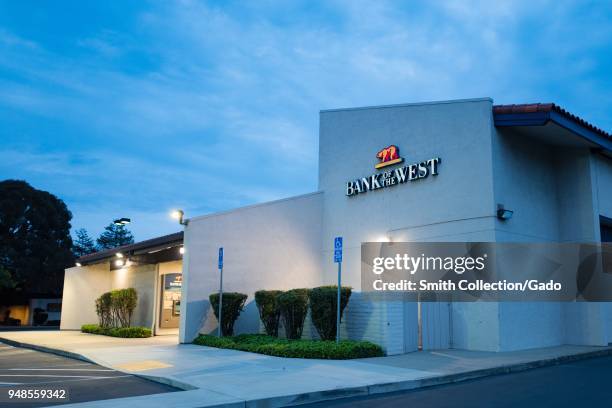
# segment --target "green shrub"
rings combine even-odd
[[[111,327],[114,325],[113,319],[113,315],[111,303],[111,292],[106,292],[96,299],[95,303],[96,307],[96,312],[99,319],[99,323],[101,327]]]
[[[282,357],[320,359],[348,359],[384,356],[383,351],[380,346],[370,342],[364,341],[343,340],[338,343],[334,341],[310,340],[297,340],[281,339],[267,335],[255,334],[244,334],[239,336],[218,338],[210,335],[201,335],[196,338],[193,343],[199,345],[220,348],[231,349],[251,352]]]
[[[305,319],[307,314],[309,293],[309,289],[294,289],[282,293],[277,296],[277,300],[287,339],[301,339]]]
[[[137,291],[133,288],[115,290],[111,291],[111,307],[114,317],[114,326],[123,327],[129,327],[131,324],[131,319],[137,304]]]
[[[133,288],[126,288],[104,293],[100,297],[96,299],[96,312],[98,316],[100,326],[105,328],[116,327],[130,327],[133,313],[137,305],[137,291]]]
[[[322,340],[336,340],[337,300],[337,286],[322,286],[310,290],[310,302],[311,318],[314,325]],[[340,310],[340,318],[342,318],[343,312],[349,301],[352,291],[351,287],[341,287]]]
[[[101,331],[102,327],[98,325],[94,324],[85,324],[81,326],[81,331],[85,333],[97,334]]]
[[[265,328],[266,334],[271,336],[278,337],[278,332],[280,317],[280,310],[278,306],[277,297],[283,291],[275,290],[262,290],[255,292],[255,299],[258,309],[260,318]]]
[[[149,328],[141,327],[126,327],[116,328],[102,327],[98,325],[94,324],[86,324],[81,327],[81,331],[85,333],[103,335],[115,337],[130,338],[142,338],[151,337],[152,333]]]
[[[231,292],[224,292],[222,297],[223,301],[222,308],[222,315],[221,330],[223,336],[229,336],[233,335],[234,324],[242,311],[247,298],[246,294]],[[215,315],[218,320],[219,318],[218,314],[219,310],[219,293],[214,293],[209,296],[209,299]]]

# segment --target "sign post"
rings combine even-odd
[[[341,303],[341,273],[342,257],[343,237],[336,237],[334,240],[334,262],[338,264],[337,289],[337,305],[336,328],[336,343],[339,343],[340,337],[340,325]]]
[[[222,337],[222,313],[223,291],[223,260],[224,252],[223,247],[220,247],[218,254],[218,267],[220,275],[219,303],[218,308],[218,315],[219,319],[218,326],[218,337]]]

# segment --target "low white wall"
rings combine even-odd
[[[63,292],[61,321],[60,330],[79,330],[83,324],[97,323],[98,319],[95,308],[95,299],[105,292],[111,290],[111,280],[110,267],[108,263],[103,263],[82,267],[73,267],[65,270],[64,287]]]
[[[283,200],[239,209],[234,211],[191,219],[185,230],[185,249],[183,276],[183,309],[181,315],[180,342],[190,342],[199,332],[208,333],[216,331],[217,322],[209,303],[209,295],[219,290],[219,274],[217,268],[218,247],[224,247],[225,254],[224,275],[224,291],[242,292],[248,295],[246,307],[235,326],[236,333],[260,331],[260,323],[254,299],[254,292],[261,289],[288,289],[319,286],[321,282],[320,254],[321,220],[321,193],[314,193]]]

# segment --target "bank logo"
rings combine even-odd
[[[399,149],[396,145],[391,145],[385,148],[384,148],[377,153],[376,156],[380,161],[379,163],[375,165],[375,168],[378,169],[395,164],[403,162],[403,158],[399,157]]]

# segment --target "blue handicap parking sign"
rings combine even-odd
[[[342,237],[336,237],[334,240],[334,263],[338,263],[342,262],[342,253],[343,241]]]
[[[341,237],[336,237],[334,240],[334,248],[336,249],[340,249],[341,251],[343,244],[343,238]]]
[[[222,246],[220,249],[219,247],[218,264],[218,268],[221,269],[223,268],[223,257],[224,253],[223,248]]]

